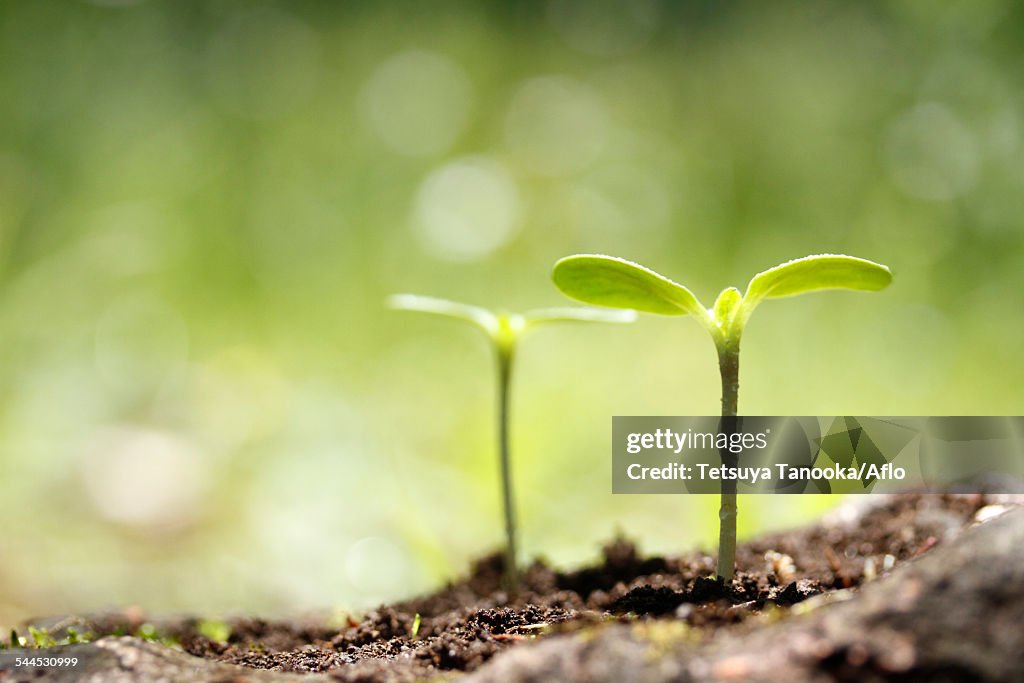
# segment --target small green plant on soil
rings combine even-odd
[[[170,635],[163,632],[151,623],[147,622],[140,625],[134,633],[134,636],[147,642],[158,643],[170,647],[180,647],[180,643],[177,636]],[[129,635],[120,624],[114,630],[114,635]]]
[[[80,633],[74,628],[67,627],[64,638],[58,638],[51,634],[50,629],[29,625],[27,629],[29,633],[28,638],[19,635],[15,629],[11,629],[9,637],[9,648],[16,648],[26,647],[40,649],[72,644],[89,642],[95,637],[93,633]],[[0,649],[8,648],[8,644],[0,640]]]
[[[389,306],[398,309],[432,314],[467,322],[482,331],[495,351],[498,393],[497,408],[498,413],[497,448],[499,454],[506,539],[504,567],[506,587],[511,591],[518,588],[516,518],[510,469],[509,424],[511,378],[517,348],[524,334],[539,325],[554,322],[600,322],[623,323],[632,322],[637,315],[632,311],[609,311],[585,308],[550,308],[533,310],[522,314],[498,312],[437,298],[408,294],[399,294],[388,298]]]
[[[414,617],[414,619],[411,628],[411,639],[415,640],[417,637],[421,626],[422,620],[421,614],[417,612]]]
[[[197,632],[204,637],[214,642],[221,643],[227,643],[231,634],[231,627],[224,621],[220,619],[201,619],[197,626]]]
[[[620,258],[601,255],[573,255],[560,260],[554,265],[553,280],[558,288],[572,298],[592,304],[672,316],[691,315],[709,332],[717,351],[722,387],[721,410],[723,431],[735,432],[738,402],[740,339],[753,310],[765,299],[788,297],[821,290],[838,289],[869,291],[881,290],[890,284],[893,275],[886,266],[851,256],[826,254],[809,256],[784,263],[757,274],[750,281],[744,294],[734,287],[725,288],[719,295],[711,308],[705,308],[689,289],[647,268]],[[737,509],[735,480],[722,481],[721,493],[718,574],[725,581],[731,580],[734,571]],[[723,464],[732,466],[736,457],[726,449],[722,451]]]
[[[33,626],[29,626],[28,628],[36,647],[39,648],[46,648],[56,646],[58,643],[56,639],[51,635],[47,629],[43,628],[37,628]]]

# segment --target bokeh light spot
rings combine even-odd
[[[565,175],[580,171],[592,164],[604,148],[609,134],[609,117],[606,106],[594,90],[582,83],[566,77],[553,76],[534,79],[523,84],[515,94],[510,105],[506,125],[506,142],[525,166],[540,174],[554,176]]]
[[[82,475],[88,495],[100,514],[111,521],[136,526],[166,525],[177,526],[194,518],[200,498],[206,486],[206,474],[197,451],[191,444],[174,435],[135,427],[122,427],[98,432],[85,451],[86,457],[81,460]]]
[[[470,111],[471,89],[469,80],[462,68],[447,58],[431,52],[413,51],[394,56],[377,67],[361,93],[359,103],[364,120],[372,131],[397,153],[410,156],[423,156],[442,152],[449,148],[465,126]]]
[[[455,261],[467,261],[484,257],[508,242],[517,229],[520,211],[518,190],[514,181],[501,165],[484,157],[469,157],[457,160],[434,171],[423,182],[416,197],[413,221],[417,235],[426,250],[439,258]]]

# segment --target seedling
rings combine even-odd
[[[46,628],[38,628],[30,625],[28,628],[34,642],[36,648],[47,648],[56,646],[58,643],[56,639],[52,636]]]
[[[155,625],[147,622],[140,625],[135,633],[136,637],[148,642],[159,642],[161,635]]]
[[[709,332],[717,350],[722,389],[721,408],[723,430],[735,431],[738,400],[740,339],[752,312],[763,300],[831,289],[871,291],[881,290],[890,284],[893,275],[886,266],[851,256],[826,254],[809,256],[784,263],[753,276],[743,294],[734,287],[724,288],[711,308],[705,308],[687,288],[643,266],[615,257],[599,255],[573,255],[560,260],[554,265],[553,279],[557,287],[572,298],[592,304],[672,316],[691,315]],[[718,576],[727,582],[734,574],[737,506],[735,480],[722,481],[721,493]],[[724,461],[736,457],[725,450],[722,455]]]
[[[203,619],[199,621],[196,631],[202,636],[216,643],[227,643],[230,637],[232,628],[227,623],[220,619]]]
[[[483,331],[495,351],[498,389],[497,411],[498,415],[497,446],[500,462],[502,493],[506,537],[504,566],[506,587],[511,591],[518,589],[516,518],[510,469],[509,424],[509,404],[512,370],[517,347],[524,334],[536,326],[552,322],[602,322],[623,323],[632,322],[637,315],[632,311],[611,311],[583,308],[554,308],[538,309],[521,314],[498,312],[441,299],[409,294],[402,294],[389,297],[389,304],[393,308],[434,314],[466,322]]]
[[[417,638],[421,625],[422,621],[421,614],[417,612],[414,617],[414,619],[411,628],[411,639],[414,640]]]

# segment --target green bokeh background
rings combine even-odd
[[[513,310],[564,303],[548,279],[552,262],[573,252],[612,252],[674,276],[704,299],[778,262],[810,253],[842,251],[890,264],[897,281],[881,295],[834,293],[764,304],[745,333],[739,409],[750,414],[1020,414],[1024,409],[1024,191],[1023,9],[1009,0],[930,2],[332,2],[64,1],[0,2],[0,620],[132,604],[171,612],[281,614],[319,608],[358,608],[436,587],[501,542],[493,415],[492,359],[477,334],[456,324],[384,309],[387,293],[411,291]],[[649,553],[714,546],[717,510],[713,497],[611,496],[609,462],[611,414],[715,414],[719,402],[712,343],[693,321],[647,317],[629,327],[550,326],[527,338],[516,375],[513,443],[524,552],[564,565],[590,560],[617,528],[638,539]],[[741,534],[799,523],[837,502],[833,497],[759,497],[741,502]]]

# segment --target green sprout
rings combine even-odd
[[[399,294],[389,298],[388,302],[392,308],[433,314],[467,322],[484,332],[494,349],[496,360],[498,393],[497,397],[498,429],[497,433],[506,539],[504,565],[506,586],[511,592],[518,588],[516,516],[511,482],[509,435],[510,391],[513,365],[518,345],[525,333],[538,325],[554,322],[601,322],[624,323],[632,322],[637,315],[632,311],[611,311],[583,308],[550,308],[533,310],[522,314],[492,311],[482,308],[436,298],[409,294]]]
[[[421,614],[417,612],[414,617],[414,619],[411,628],[411,639],[415,640],[417,637],[421,626],[422,620]]]
[[[156,626],[148,622],[140,625],[136,631],[135,636],[147,642],[156,642],[160,640],[161,635]]]
[[[36,648],[47,648],[55,646],[58,644],[56,640],[49,632],[47,628],[38,628],[30,625],[28,629],[33,640]]]
[[[705,308],[689,289],[643,266],[615,257],[600,255],[573,255],[560,260],[554,265],[553,280],[558,288],[572,298],[591,304],[673,316],[691,315],[710,333],[717,350],[722,389],[721,408],[723,430],[735,432],[738,401],[740,339],[752,312],[762,301],[830,289],[877,291],[891,284],[892,274],[886,266],[851,256],[826,254],[809,256],[784,263],[757,274],[750,281],[744,294],[734,287],[725,288],[719,295],[711,308]],[[724,480],[721,493],[718,576],[727,582],[734,576],[737,507],[735,480]],[[736,456],[723,450],[723,464],[731,465]]]
[[[220,619],[203,619],[198,622],[196,629],[200,635],[214,642],[221,643],[227,643],[230,637],[232,629],[226,622]]]

